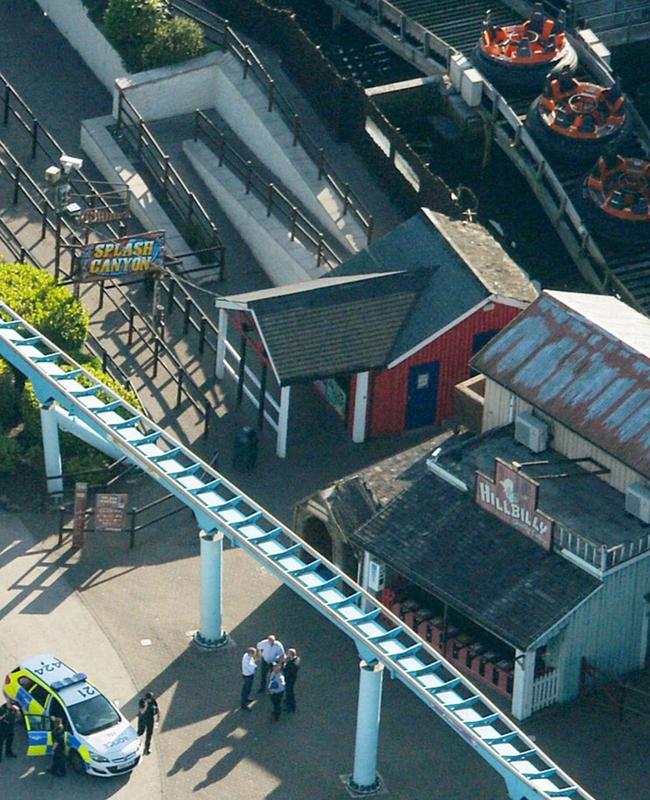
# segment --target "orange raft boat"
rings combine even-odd
[[[588,217],[597,225],[597,232],[606,238],[627,243],[641,243],[650,245],[650,162],[634,158],[626,158],[619,156],[602,156],[584,180],[582,193],[583,205]]]
[[[542,89],[546,74],[568,69],[572,72],[577,68],[577,56],[565,33],[565,14],[561,11],[557,20],[544,16],[542,3],[536,2],[530,19],[522,23],[504,26],[493,25],[490,10],[486,14],[481,37],[472,54],[472,61],[488,80],[498,86],[518,87],[533,91]]]
[[[558,76],[548,75],[542,95],[534,101],[527,115],[526,126],[542,149],[555,160],[576,163],[594,161],[599,155],[618,152],[632,134],[632,123],[625,109],[625,100],[618,83],[606,88],[595,84],[578,81],[567,71],[562,71]]]

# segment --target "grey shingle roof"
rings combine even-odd
[[[650,320],[613,297],[565,292],[544,292],[542,296],[490,342],[473,361],[474,367],[633,469],[650,478]]]
[[[525,649],[601,585],[598,580],[554,553],[548,553],[527,538],[475,505],[470,494],[462,492],[429,473],[424,474],[350,536],[351,540],[368,550],[411,581],[474,620],[514,647]]]
[[[348,277],[338,277],[224,298],[224,302],[238,305],[251,311],[262,334],[273,366],[281,383],[285,384],[368,370],[386,365],[395,341],[407,319],[419,294],[428,282],[431,269],[411,272],[396,272]]]
[[[449,220],[446,216],[423,210],[365,249],[346,261],[332,272],[336,275],[348,275],[391,271],[397,269],[410,271],[435,266],[437,270],[430,274],[430,281],[421,294],[392,350],[391,361],[406,353],[445,327],[493,294],[529,303],[536,295],[536,291],[522,270],[512,262],[502,249],[481,225]]]

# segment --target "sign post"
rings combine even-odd
[[[126,518],[126,507],[128,500],[128,494],[97,494],[95,500],[95,516],[94,521],[95,530],[106,530],[121,531],[125,528]]]
[[[74,514],[73,519],[72,542],[74,548],[82,548],[85,540],[86,517],[88,490],[88,484],[84,482],[78,482],[75,484],[74,501]]]

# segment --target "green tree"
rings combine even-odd
[[[75,299],[67,287],[56,286],[54,278],[45,271],[28,264],[9,264],[0,262],[0,299],[62,349],[71,354],[78,353],[88,334],[88,315],[79,300]]]
[[[182,62],[200,55],[206,52],[207,48],[203,32],[199,24],[192,20],[178,17],[172,17],[159,25],[152,40],[143,49],[143,69],[149,69]]]
[[[165,3],[161,0],[110,0],[104,16],[103,29],[106,36],[120,54],[128,70],[134,73],[143,69],[143,56],[145,47],[155,39],[158,28],[170,17]]]

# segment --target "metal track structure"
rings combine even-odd
[[[593,799],[544,754],[537,745],[424,640],[366,591],[218,472],[86,371],[5,304],[0,302],[0,355],[31,381],[42,408],[66,413],[181,501],[194,515],[204,535],[213,532],[226,536],[352,639],[366,664],[377,663],[384,666],[458,734],[503,777],[511,800]]]
[[[579,188],[582,173],[565,167],[558,169],[549,163],[523,124],[532,96],[523,94],[501,94],[483,77],[481,104],[477,108],[491,137],[511,160],[527,181],[583,277],[600,292],[618,294],[628,303],[643,313],[650,314],[650,244],[629,246],[615,245],[597,237],[597,232],[581,217],[572,200]],[[468,59],[481,34],[483,17],[489,6],[495,24],[510,24],[522,18],[533,5],[522,0],[513,0],[510,6],[499,0],[349,0],[324,0],[336,14],[344,17],[427,74],[448,74],[453,61],[458,73],[470,65]],[[590,32],[578,32],[568,35],[579,56],[581,73],[584,79],[610,87],[615,80],[608,65],[593,48]],[[628,98],[627,108],[635,123],[636,140],[623,154],[650,159],[650,131]]]

